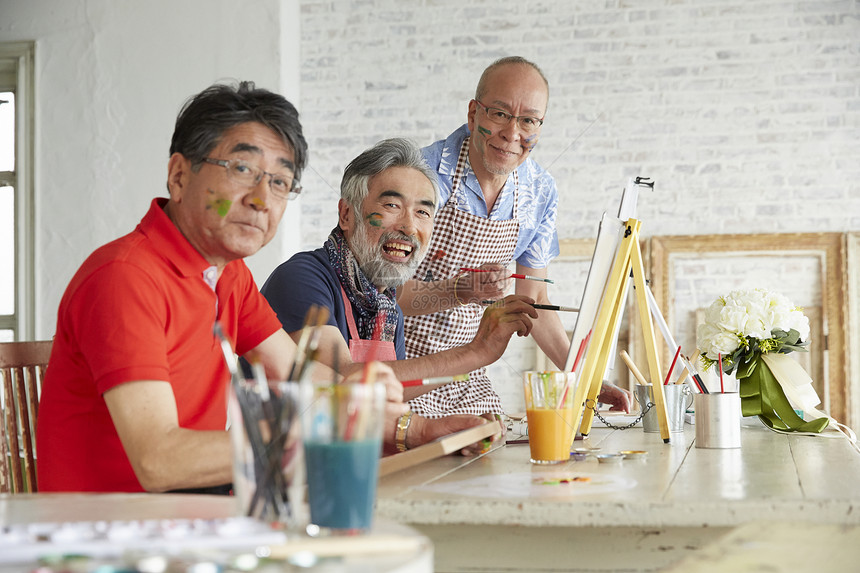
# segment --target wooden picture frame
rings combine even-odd
[[[846,362],[850,372],[850,403],[851,409],[848,418],[856,424],[860,421],[860,232],[847,233],[846,240],[847,268],[846,276],[848,305],[847,312],[848,334],[848,349]]]
[[[826,353],[826,379],[823,386],[827,391],[825,396],[820,396],[823,405],[835,419],[849,425],[857,418],[857,406],[851,400],[851,379],[849,373],[850,348],[847,315],[848,300],[847,259],[847,235],[840,233],[789,233],[785,234],[740,234],[650,237],[649,246],[651,289],[670,327],[675,323],[675,284],[674,267],[680,259],[692,259],[704,261],[730,257],[813,257],[819,259],[821,299],[821,319],[824,338],[812,351]],[[856,255],[860,259],[860,237],[854,243]],[[854,335],[853,342],[855,354],[860,343]]]

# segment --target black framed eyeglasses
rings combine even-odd
[[[300,181],[290,173],[269,173],[241,159],[221,160],[207,157],[202,160],[203,162],[224,167],[231,182],[250,188],[257,187],[265,174],[269,177],[269,186],[274,196],[289,200],[296,198],[301,192],[302,188]]]
[[[488,106],[476,99],[475,102],[484,109],[488,119],[490,122],[500,126],[507,126],[512,120],[516,120],[518,126],[523,132],[530,133],[537,132],[543,123],[543,119],[530,116],[515,116],[502,109]]]

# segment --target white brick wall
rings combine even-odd
[[[646,175],[657,181],[656,190],[639,199],[644,235],[860,230],[860,3],[856,0],[821,1],[707,0],[470,1],[454,0],[302,0],[302,114],[311,149],[311,167],[303,180],[308,193],[301,198],[303,249],[319,246],[335,222],[335,200],[343,166],[360,151],[383,137],[406,136],[423,145],[443,137],[462,123],[480,73],[495,58],[516,53],[539,63],[550,81],[550,103],[542,138],[533,156],[556,176],[560,190],[559,235],[563,238],[593,238],[602,211],[616,211],[620,191],[629,175]],[[521,353],[509,352],[502,370],[517,372]]]

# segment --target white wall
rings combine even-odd
[[[616,212],[621,190],[629,176],[649,176],[657,182],[656,192],[643,194],[639,202],[644,236],[727,233],[860,230],[860,2],[845,0],[591,0],[551,1],[488,0],[360,1],[302,0],[302,103],[312,151],[311,164],[321,177],[306,176],[308,195],[302,218],[304,248],[318,247],[335,222],[334,198],[343,167],[359,151],[385,136],[404,135],[423,145],[445,136],[464,121],[480,72],[496,58],[516,53],[540,64],[550,83],[549,109],[535,158],[556,176],[560,191],[559,235],[563,238],[594,238],[602,212]],[[533,349],[516,339],[490,372],[506,406],[521,401],[520,371],[533,365]],[[549,267],[551,276],[564,282],[555,292],[581,292],[581,280]],[[689,346],[692,332],[675,332]],[[734,288],[736,276],[715,290]],[[556,302],[578,306],[578,296]]]
[[[218,80],[249,79],[263,87],[284,93],[298,105],[298,34],[281,36],[281,21],[297,22],[298,4],[293,0],[266,0],[238,3],[227,0],[150,0],[132,3],[107,0],[0,0],[0,41],[36,40],[36,126],[37,300],[41,300],[37,313],[36,337],[50,337],[54,331],[57,305],[68,281],[86,256],[95,248],[134,229],[154,196],[164,196],[169,144],[176,115],[186,98]],[[248,262],[259,281],[287,255],[287,244],[297,245],[299,209],[291,204],[281,228],[289,230]]]
[[[551,84],[550,108],[535,159],[551,168],[561,190],[559,233],[562,238],[593,238],[601,212],[616,210],[621,187],[630,175],[646,175],[658,181],[656,191],[639,201],[644,235],[860,230],[860,4],[852,0],[594,0],[521,2],[514,0],[259,0],[157,0],[130,2],[103,0],[0,0],[0,41],[37,39],[37,168],[39,337],[53,333],[55,309],[66,283],[85,256],[96,247],[132,229],[153,197],[164,193],[164,175],[173,120],[184,98],[220,78],[251,78],[264,87],[279,89],[299,106],[310,145],[310,166],[302,180],[308,193],[289,206],[278,244],[267,247],[250,262],[259,282],[293,250],[318,247],[334,224],[337,189],[344,164],[370,144],[393,135],[409,136],[422,145],[445,136],[465,119],[466,108],[482,69],[497,57],[519,53],[542,66]],[[496,369],[511,395],[518,395],[517,372],[528,365],[532,350],[517,340]]]
[[[533,156],[556,176],[561,192],[559,234],[566,238],[593,237],[602,211],[617,210],[619,192],[630,175],[650,176],[657,181],[656,192],[640,200],[643,235],[859,230],[860,222],[860,3],[848,0],[595,0],[557,1],[367,0],[360,2],[302,0],[302,100],[316,170],[335,187],[346,161],[366,146],[388,135],[410,136],[423,145],[443,137],[463,122],[480,73],[493,59],[517,53],[539,63],[550,82],[550,100],[542,138]],[[306,246],[317,246],[335,220],[329,187],[321,181],[310,189],[323,209],[306,203],[303,224]]]

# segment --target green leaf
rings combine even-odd
[[[802,343],[799,332],[793,329],[790,332],[788,337],[784,343],[794,346]]]

